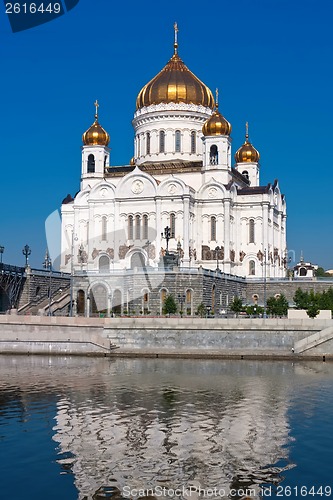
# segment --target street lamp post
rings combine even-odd
[[[162,240],[163,238],[166,239],[166,254],[168,254],[168,247],[169,241],[171,238],[171,230],[169,226],[168,226],[164,228],[164,234],[162,231],[161,236]]]
[[[47,270],[49,270],[49,285],[48,300],[49,298],[48,316],[51,316],[51,307],[52,293],[51,289],[52,283],[52,261],[49,255],[48,250],[46,250],[45,259],[44,257],[43,267]]]
[[[216,270],[218,271],[219,270],[219,266],[218,253],[221,249],[220,246],[217,246],[215,249],[216,254],[217,268]]]
[[[73,315],[73,287],[74,267],[74,241],[78,240],[77,236],[74,236],[74,228],[72,232],[71,251],[71,264],[70,283],[70,309],[69,314],[71,318]]]
[[[208,318],[209,315],[212,308],[210,307],[212,306],[206,306],[206,313],[207,311],[206,317]]]
[[[265,319],[267,315],[266,312],[266,301],[267,283],[266,269],[267,261],[267,251],[265,247],[264,252],[264,309],[263,316]]]
[[[185,302],[186,297],[185,294],[178,294],[178,301],[180,304],[181,309],[180,310],[180,314],[182,318],[183,315],[183,305]]]
[[[29,266],[28,265],[29,257],[31,254],[31,250],[29,246],[30,245],[25,245],[22,251],[22,252],[25,257],[26,262],[25,263],[25,267]]]
[[[2,264],[3,253],[4,253],[5,248],[4,246],[0,246],[0,263]]]

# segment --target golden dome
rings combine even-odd
[[[99,105],[97,100],[94,104],[96,105],[95,121],[87,131],[83,134],[82,138],[84,145],[95,145],[108,146],[110,140],[110,136],[98,122],[98,109]]]
[[[135,166],[135,160],[134,156],[133,156],[130,161],[130,165],[133,166]]]
[[[243,145],[239,148],[235,154],[235,159],[236,163],[245,163],[247,162],[258,163],[260,158],[260,154],[259,153],[249,141],[248,127],[248,123],[246,123],[246,128],[245,141]]]
[[[149,82],[142,88],[138,95],[136,102],[136,110],[154,104],[173,102],[171,103],[190,103],[207,107],[214,109],[214,99],[210,89],[191,72],[177,54],[178,49],[177,36],[178,29],[177,24],[174,24],[175,32],[174,54],[164,68]]]
[[[204,124],[202,130],[204,136],[230,135],[232,129],[231,125],[223,116],[218,110],[218,105],[217,103],[216,108],[211,116]]]

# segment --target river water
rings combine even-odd
[[[55,500],[150,497],[189,498],[193,500],[204,498],[333,498],[333,364],[317,362],[283,362],[275,361],[84,358],[80,357],[2,356],[0,360],[0,421],[1,499]]]

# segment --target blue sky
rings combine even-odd
[[[244,141],[245,122],[249,121],[251,140],[261,155],[261,183],[266,184],[278,178],[282,192],[287,196],[288,218],[288,247],[299,257],[302,249],[305,258],[326,268],[333,268],[332,194],[331,181],[332,168],[333,106],[332,102],[333,74],[332,56],[333,48],[332,25],[333,5],[330,0],[309,1],[261,0],[208,3],[194,1],[173,3],[97,0],[81,0],[76,7],[60,18],[32,29],[12,34],[4,9],[0,12],[1,98],[0,106],[1,186],[1,221],[0,244],[5,246],[4,262],[23,266],[22,248],[27,242],[32,250],[30,262],[33,267],[41,267],[46,247],[44,224],[46,217],[60,206],[62,200],[68,193],[75,194],[79,188],[81,161],[81,135],[93,122],[95,98],[100,101],[100,122],[111,135],[111,164],[116,165],[128,163],[133,154],[133,131],[131,123],[135,109],[135,100],[140,88],[161,69],[173,54],[173,23],[177,20],[179,27],[179,54],[190,69],[213,90],[219,86],[221,111],[232,124],[233,153]]]

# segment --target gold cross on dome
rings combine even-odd
[[[246,123],[246,135],[245,136],[247,140],[249,136],[249,126],[247,121]]]
[[[178,31],[179,31],[177,22],[175,22],[174,25],[174,54],[177,54],[178,44],[177,35]]]
[[[218,100],[219,92],[217,87],[216,89],[216,99],[215,97],[216,108],[218,108]]]
[[[95,111],[95,117],[97,120],[98,116],[98,112],[99,104],[97,98],[95,102],[94,101]]]

